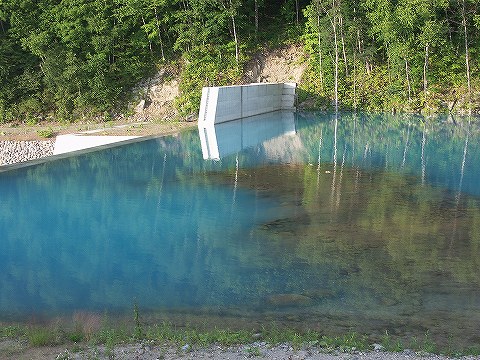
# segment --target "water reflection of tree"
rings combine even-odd
[[[309,164],[313,158],[327,158],[337,147],[343,149],[340,178],[336,172],[336,161],[315,166],[288,167],[289,176],[282,175],[282,183],[270,183],[280,170],[270,173],[264,169],[255,169],[257,184],[248,183],[248,187],[267,189],[282,199],[292,194],[292,203],[298,202],[298,194],[302,193],[302,205],[291,218],[281,218],[266,225],[271,240],[267,246],[283,248],[283,263],[292,258],[300,258],[312,265],[324,268],[335,268],[346,277],[342,280],[361,307],[369,304],[406,304],[410,311],[423,311],[422,301],[427,297],[443,296],[438,288],[439,280],[450,288],[452,298],[466,297],[476,304],[480,279],[476,256],[480,239],[478,201],[467,195],[460,208],[465,209],[458,215],[455,195],[459,176],[464,177],[464,170],[446,174],[458,154],[465,156],[466,133],[456,128],[430,132],[427,141],[426,128],[421,122],[376,123],[370,119],[359,124],[354,121],[348,124],[348,117],[338,129],[329,119],[321,123],[298,122],[298,132],[306,151]],[[456,223],[462,230],[454,249],[450,247],[450,234]],[[345,164],[346,157],[359,166],[351,170]],[[335,212],[326,210],[334,198]],[[380,169],[365,171],[360,168],[367,165]],[[405,172],[396,175],[392,170],[402,168]],[[475,181],[476,173],[470,172],[470,182]],[[303,182],[303,188],[293,187],[298,182]],[[443,186],[430,186],[431,181]],[[470,191],[479,191],[470,185]],[[280,252],[272,248],[272,253]]]
[[[282,278],[284,291],[299,292],[299,286],[329,290],[352,308],[391,306],[412,312],[422,310],[421,294],[442,280],[475,302],[475,288],[479,283],[480,222],[478,198],[464,193],[454,198],[460,182],[464,191],[475,193],[478,180],[470,162],[464,160],[459,173],[459,159],[479,158],[480,150],[476,142],[467,139],[465,129],[449,125],[428,133],[427,141],[423,142],[423,124],[415,118],[382,120],[372,117],[364,118],[344,115],[337,124],[337,156],[333,157],[335,125],[330,118],[301,118],[297,121],[298,151],[289,155],[290,164],[284,165],[280,157],[273,162],[262,147],[247,150],[236,157],[229,157],[217,163],[203,161],[196,133],[184,133],[181,138],[166,138],[153,141],[146,146],[132,146],[63,160],[59,167],[44,165],[2,177],[2,189],[14,186],[16,191],[2,198],[0,217],[3,234],[8,234],[7,224],[14,223],[23,230],[18,235],[30,241],[20,243],[6,236],[2,260],[15,268],[9,271],[13,278],[0,277],[2,308],[15,294],[38,299],[54,308],[86,295],[97,304],[112,303],[122,299],[128,308],[134,300],[124,295],[135,293],[142,298],[179,295],[173,284],[191,276],[191,281],[204,285],[188,295],[195,299],[214,297],[216,288],[228,289],[229,293],[253,301],[279,290],[273,280]],[[69,228],[82,226],[81,218],[87,218],[92,252],[82,254],[82,245],[61,237]],[[227,209],[232,213],[220,218],[202,218],[202,200]],[[76,293],[58,293],[58,286],[68,288],[66,277],[60,277],[55,268],[63,268],[65,273],[76,273]],[[36,274],[14,263],[30,263],[32,268],[41,268],[42,259],[52,259],[52,253],[61,254],[54,266]],[[144,254],[145,267],[125,271],[120,262],[137,253]],[[305,272],[294,272],[300,262],[322,275],[309,282]],[[178,263],[189,264],[187,269],[162,261],[161,251],[168,251]],[[38,231],[46,218],[57,223],[56,233]],[[136,217],[135,229],[123,229],[121,215]],[[90,286],[103,280],[112,285],[96,293],[89,293]],[[118,243],[115,237],[121,231],[137,235]],[[77,209],[68,207],[71,200],[86,201],[86,206]],[[175,223],[175,234],[162,231],[167,222]],[[88,173],[88,180],[77,182],[76,171]],[[164,208],[178,208],[179,213],[166,213]],[[232,264],[248,273],[231,271]],[[213,281],[206,272],[205,265],[213,272]],[[195,231],[189,230],[192,221],[197,221]],[[452,228],[456,228],[453,246],[451,240]],[[20,255],[14,262],[11,249]],[[427,182],[421,186],[422,169]],[[172,278],[165,286],[165,273]],[[126,204],[129,208],[127,215],[121,210]],[[112,204],[106,200],[112,196],[116,199]],[[15,284],[22,284],[26,290],[19,289]],[[422,165],[422,148],[426,162]],[[479,136],[473,130],[469,137]],[[185,206],[174,205],[184,200]],[[113,235],[110,229],[120,229]],[[145,282],[137,283],[143,275]]]
[[[410,246],[407,250],[403,261],[409,263],[404,259],[424,252],[418,246],[423,246],[425,252],[431,244],[425,238],[446,241],[446,234],[450,234],[455,222],[460,221],[463,229],[472,229],[476,227],[477,207],[469,208],[461,217],[452,215],[453,195],[458,185],[458,177],[462,181],[465,175],[465,162],[462,162],[462,170],[446,175],[447,168],[455,166],[451,159],[460,158],[465,159],[466,147],[462,144],[468,142],[468,131],[454,127],[432,132],[430,141],[426,142],[425,131],[417,132],[420,136],[413,134],[416,127],[415,122],[411,133],[411,118],[404,122],[376,122],[366,118],[358,127],[356,121],[350,121],[345,115],[339,131],[341,139],[347,144],[357,144],[358,150],[371,144],[370,161],[379,168],[381,164],[386,162],[386,149],[389,153],[389,169],[407,168],[405,175],[396,177],[384,173],[381,178],[389,178],[378,183],[375,197],[349,206],[362,207],[363,203],[368,204],[362,213],[362,221],[357,220],[359,226],[353,227],[368,229],[376,234],[392,234],[388,249],[394,250],[398,245],[398,252],[394,258],[399,258],[405,242],[401,239],[409,239]],[[464,234],[461,243],[466,246],[459,251],[467,258],[471,258],[472,262],[468,265],[455,264],[455,278],[463,278],[469,274],[471,279],[478,283],[479,273],[475,270],[476,260],[467,254],[477,246],[478,232],[473,235]],[[409,177],[417,174],[424,180],[425,176],[435,183],[448,186],[450,190],[445,191],[427,186],[424,190],[418,187],[415,177]],[[443,263],[442,259],[434,258],[430,261],[424,261],[417,255],[418,263],[426,271]],[[314,143],[315,134],[309,130],[304,132],[299,128],[299,133],[306,147]],[[333,123],[324,122],[321,128],[323,139],[327,138],[335,127]],[[470,170],[470,191],[476,191],[472,184],[476,181],[477,172]],[[359,189],[355,186],[351,189],[345,191],[346,183],[342,194],[358,193]],[[415,157],[422,160],[420,170],[416,166]],[[366,159],[356,158],[355,163],[360,164],[365,163]],[[350,213],[346,216],[350,221],[354,216]],[[408,185],[410,189],[406,194],[403,189]],[[315,181],[318,185],[318,170]],[[350,148],[352,155],[356,149]],[[417,121],[418,127],[423,126]],[[478,147],[472,151],[478,152]],[[374,181],[371,173],[370,180]],[[426,157],[430,162],[426,164]],[[316,203],[310,199],[309,203]],[[405,272],[409,268],[405,265]]]

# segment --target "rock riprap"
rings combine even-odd
[[[53,155],[55,140],[43,140],[41,141],[0,141],[0,165],[7,165],[41,158]]]

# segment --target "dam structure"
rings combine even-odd
[[[217,124],[248,117],[267,113],[280,110],[295,110],[296,88],[296,83],[252,83],[254,84],[217,87],[204,87],[202,90],[202,96],[198,119],[198,125],[203,126],[209,124]]]

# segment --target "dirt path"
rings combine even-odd
[[[182,129],[195,126],[196,122],[160,121],[156,122],[152,121],[144,122],[127,122],[119,120],[106,123],[75,123],[69,124],[50,122],[43,122],[39,124],[31,126],[24,124],[16,124],[0,126],[0,141],[5,140],[46,140],[46,137],[41,135],[46,131],[52,132],[52,138],[58,135],[65,134],[71,134],[94,131],[89,134],[94,135],[124,135],[139,136],[162,135],[176,132]]]

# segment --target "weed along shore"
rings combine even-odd
[[[247,320],[238,320],[244,329],[231,330],[227,328],[199,325],[203,320],[192,317],[192,325],[177,325],[169,320],[151,324],[142,321],[136,306],[133,319],[129,320],[124,319],[113,322],[104,315],[89,313],[78,313],[69,321],[58,318],[47,323],[18,324],[2,324],[0,328],[0,359],[199,359],[244,359],[248,358],[271,359],[299,359],[336,360],[371,359],[386,360],[409,359],[431,359],[446,360],[451,358],[480,359],[480,347],[457,348],[454,344],[440,344],[431,339],[428,333],[421,337],[408,340],[393,337],[386,333],[378,338],[352,332],[341,335],[327,335],[317,331],[300,331],[273,324],[247,329]]]

